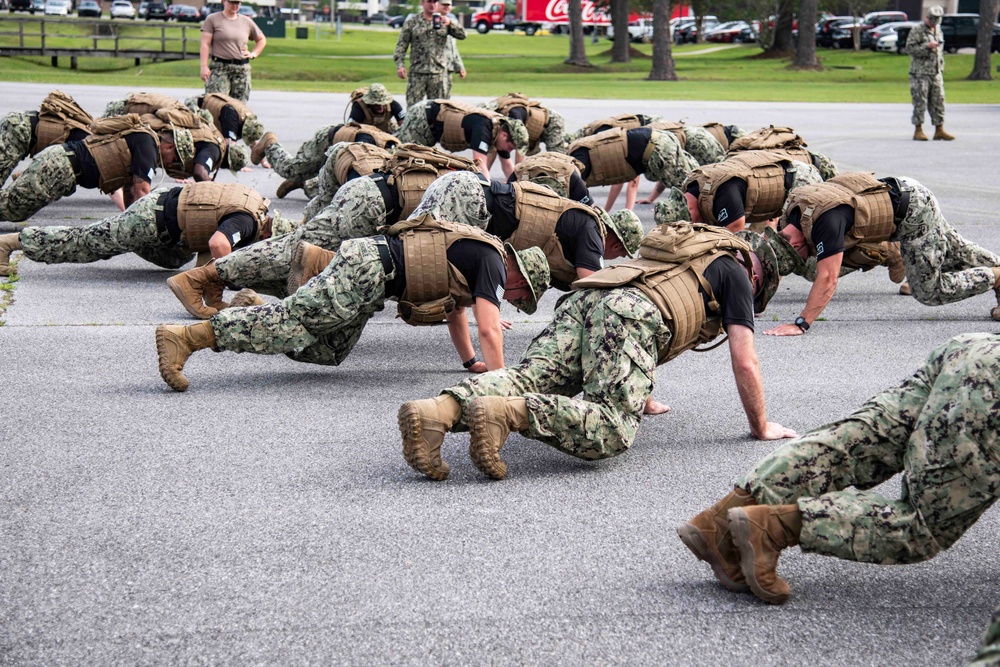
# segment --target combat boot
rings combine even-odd
[[[255,165],[259,165],[263,159],[267,148],[278,141],[275,134],[269,131],[264,134],[254,145],[251,151],[251,162]]]
[[[398,423],[403,441],[403,454],[406,461],[413,469],[435,480],[443,480],[448,477],[451,467],[441,459],[440,451],[445,435],[461,418],[461,406],[451,395],[443,394],[435,398],[407,402],[402,405],[398,413]]]
[[[740,568],[740,554],[733,543],[729,528],[728,517],[728,510],[757,504],[753,496],[742,489],[736,488],[725,497],[710,508],[700,513],[676,529],[678,535],[687,548],[699,559],[710,565],[716,578],[728,590],[741,593],[750,592]]]
[[[304,284],[324,270],[337,254],[305,241],[300,240],[293,251],[286,288],[288,295],[292,294]]]
[[[935,132],[933,136],[934,141],[935,140],[953,141],[956,138],[944,129],[943,125],[939,125],[935,127]]]
[[[912,290],[908,282],[903,282],[900,286],[898,292],[901,295],[908,296],[912,295]]]
[[[162,379],[175,391],[182,392],[187,390],[189,383],[182,371],[187,359],[195,351],[208,348],[216,349],[216,339],[210,322],[205,321],[189,326],[161,325],[156,328],[156,344],[159,369]]]
[[[900,244],[897,242],[885,242],[886,258],[886,264],[888,268],[890,280],[894,283],[898,284],[903,282],[906,277],[900,250]]]
[[[992,269],[995,277],[994,292],[995,290],[998,305],[991,310],[991,318],[995,321],[1000,321],[1000,267],[993,267]]]
[[[783,604],[790,596],[790,588],[787,582],[777,574],[776,569],[780,553],[784,549],[798,544],[801,530],[801,514],[797,505],[758,505],[731,509],[728,514],[729,526],[734,544],[740,552],[742,572],[753,593],[762,600],[770,604]]]
[[[266,303],[253,289],[245,288],[236,293],[229,305],[229,307],[245,307],[265,305]]]
[[[9,276],[12,270],[9,263],[11,253],[22,249],[19,239],[19,233],[11,233],[0,235],[0,276]]]
[[[922,125],[916,125],[913,137],[913,141],[928,141],[929,139],[922,129]]]
[[[485,396],[475,398],[470,402],[467,417],[470,434],[469,454],[477,468],[492,479],[501,480],[506,476],[507,468],[499,453],[511,430],[522,431],[528,427],[528,412],[525,399],[518,397]]]
[[[281,183],[277,189],[276,194],[277,198],[283,198],[290,193],[297,189],[303,187],[302,181],[293,179],[286,179]]]
[[[220,310],[229,306],[222,298],[225,286],[217,271],[214,261],[203,266],[180,273],[167,279],[168,286],[191,316],[201,319],[207,319],[216,314]]]

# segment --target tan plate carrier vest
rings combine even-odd
[[[578,209],[592,217],[597,224],[601,239],[605,238],[606,230],[600,216],[589,206],[558,196],[548,188],[534,183],[518,181],[512,184],[515,197],[515,216],[518,221],[518,226],[508,241],[516,250],[522,250],[532,247],[539,247],[545,255],[553,278],[567,285],[573,283],[577,278],[576,268],[566,260],[561,244],[555,232],[556,224],[563,213],[570,209]]]
[[[808,145],[792,128],[784,127],[776,127],[772,125],[766,128],[761,128],[733,141],[729,148],[730,152],[752,150],[767,150],[780,148],[801,147]]]
[[[471,307],[474,301],[468,284],[461,272],[447,260],[446,250],[456,241],[470,239],[487,243],[503,257],[507,254],[500,239],[478,228],[457,223],[437,220],[428,214],[420,217],[401,221],[383,230],[386,235],[400,238],[403,242],[406,282],[405,290],[397,306],[397,316],[412,325],[431,325],[445,322],[448,314],[456,307]]]
[[[352,105],[357,103],[364,115],[363,124],[374,126],[384,131],[389,132],[391,119],[391,105],[385,105],[386,109],[383,113],[376,115],[368,104],[362,99],[369,89],[368,87],[362,87],[352,91],[345,113],[345,118],[349,116]]]
[[[528,151],[533,151],[537,148],[545,128],[549,121],[549,111],[541,106],[539,102],[532,100],[520,93],[510,93],[496,99],[497,111],[505,116],[509,116],[510,110],[517,107],[525,107],[527,114],[525,124],[529,138]]]
[[[410,215],[420,202],[428,186],[440,176],[451,171],[463,171],[478,172],[478,167],[472,160],[430,147],[409,143],[401,145],[393,155],[387,166],[387,171],[391,174],[390,181],[396,188],[401,210],[400,218],[404,219]]]
[[[812,157],[808,150],[800,146],[792,146],[792,147],[772,149],[768,152],[775,154],[780,155],[785,159],[812,165],[813,164]],[[730,157],[738,155],[741,153],[731,153]]]
[[[219,118],[222,111],[226,106],[230,106],[237,112],[241,126],[247,118],[256,117],[249,107],[241,101],[224,94],[216,93],[208,93],[203,96],[201,103],[201,107],[210,113],[217,128],[221,131]]]
[[[369,176],[376,171],[385,171],[392,156],[388,151],[373,145],[355,142],[348,145],[339,151],[334,166],[334,174],[339,184],[346,184],[349,178],[349,173],[352,169],[362,176]]]
[[[529,181],[539,177],[547,177],[562,183],[567,193],[570,191],[570,180],[574,173],[581,173],[585,168],[584,164],[567,154],[551,152],[547,151],[527,158],[515,166],[514,173],[519,181]]]
[[[399,140],[393,135],[383,131],[374,126],[361,124],[355,121],[351,121],[340,126],[334,134],[331,144],[341,142],[355,142],[357,135],[362,133],[371,135],[375,141],[375,145],[383,149],[387,149],[398,144]]]
[[[125,113],[134,113],[142,116],[148,114],[153,114],[162,109],[186,109],[186,107],[179,101],[171,97],[163,95],[147,93],[135,93],[130,95],[126,98]]]
[[[723,229],[698,223],[680,222],[661,225],[644,238],[640,245],[640,259],[616,264],[577,281],[573,288],[609,288],[628,286],[638,288],[656,305],[671,333],[670,340],[658,350],[657,365],[666,363],[687,350],[706,351],[718,346],[696,349],[700,345],[711,341],[722,333],[721,307],[704,276],[705,269],[723,253],[731,255],[739,262],[753,270],[749,244]],[[707,310],[699,286],[709,298]]]
[[[228,148],[228,144],[214,124],[209,124],[202,118],[187,108],[176,108],[162,109],[152,114],[145,115],[141,118],[157,133],[167,130],[171,130],[175,127],[186,129],[191,133],[193,144],[202,143],[213,143],[220,149],[220,158],[211,173],[217,173],[225,159]],[[173,178],[188,178],[192,176],[197,149],[194,155],[184,162],[181,168],[171,165],[165,165],[165,172]]]
[[[35,142],[28,151],[31,156],[50,146],[65,143],[72,129],[78,129],[90,132],[89,126],[94,122],[94,118],[80,107],[71,97],[59,91],[53,91],[41,102],[35,136]]]
[[[466,116],[474,114],[483,116],[492,122],[491,146],[495,146],[496,139],[504,117],[500,113],[452,100],[436,100],[439,105],[439,112],[436,120],[443,123],[443,132],[440,139],[441,146],[448,151],[458,151],[470,148],[469,144],[462,126],[462,121]]]
[[[726,135],[725,128],[721,123],[715,122],[712,122],[702,125],[719,143],[722,147],[724,152],[730,150],[729,140]]]
[[[627,131],[624,127],[610,129],[591,136],[584,137],[576,140],[569,147],[567,152],[572,153],[579,148],[589,148],[591,171],[587,180],[587,186],[596,186],[611,185],[628,182],[637,176],[635,172],[626,160],[628,152],[627,137]]]
[[[851,172],[839,175],[823,183],[798,187],[790,194],[786,211],[798,207],[801,211],[801,228],[813,256],[816,250],[811,237],[812,226],[822,214],[840,205],[846,204],[851,206],[855,213],[854,224],[845,237],[845,253],[859,243],[877,243],[887,240],[895,230],[894,213],[888,185],[876,179],[873,173],[861,172]]]
[[[685,125],[683,122],[667,121],[657,121],[649,125],[650,129],[661,131],[670,132],[674,134],[681,146],[682,150],[686,149],[686,136],[684,132]]]
[[[126,115],[96,120],[88,127],[92,134],[84,142],[95,161],[99,173],[98,186],[101,192],[108,194],[132,182],[131,165],[131,153],[123,137],[133,133],[145,133],[153,138],[158,152],[159,148],[159,136],[135,114]]]
[[[698,207],[704,221],[716,226],[724,226],[714,217],[714,199],[719,188],[733,178],[743,179],[748,183],[744,204],[747,225],[770,220],[781,213],[787,194],[785,187],[785,171],[783,164],[788,158],[775,152],[765,151],[739,152],[721,162],[697,167],[685,180],[684,191],[692,181],[699,185]]]
[[[582,128],[580,132],[580,138],[597,134],[599,128],[604,127],[607,129],[622,128],[627,129],[635,129],[643,126],[642,118],[634,114],[620,114],[611,117],[591,122]]]
[[[217,230],[220,221],[226,216],[233,213],[247,213],[254,217],[257,223],[257,233],[253,241],[257,238],[265,223],[270,201],[248,186],[236,184],[223,184],[210,181],[186,184],[180,192],[177,211],[178,225],[181,230],[181,244],[194,252],[203,252],[209,249],[208,241]]]

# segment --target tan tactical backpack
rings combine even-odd
[[[784,127],[776,127],[772,125],[765,128],[761,128],[733,141],[729,148],[730,152],[750,150],[766,150],[782,148],[803,147],[808,145],[792,128]]]
[[[72,129],[78,129],[90,132],[89,126],[94,122],[94,118],[77,104],[73,98],[60,91],[53,91],[41,102],[35,136],[35,141],[29,150],[29,154],[33,156],[45,148],[66,142]]]
[[[399,146],[389,161],[386,169],[391,175],[391,181],[396,187],[402,212],[399,217],[404,218],[409,216],[419,203],[427,187],[441,175],[450,171],[462,171],[479,172],[476,163],[469,159],[417,144],[407,143]]]

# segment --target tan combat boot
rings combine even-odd
[[[334,251],[329,251],[305,241],[299,241],[293,251],[286,288],[287,293],[291,295],[312,278],[324,271],[336,255]]]
[[[297,189],[303,187],[303,181],[291,179],[286,179],[281,183],[277,189],[276,194],[277,198],[283,198],[290,193]]]
[[[159,369],[162,379],[175,391],[182,392],[187,390],[189,383],[182,371],[188,357],[195,351],[208,348],[215,349],[216,339],[210,322],[205,321],[189,326],[161,325],[156,328],[156,344]]]
[[[894,283],[898,284],[903,282],[906,278],[905,271],[901,255],[899,242],[884,242],[886,254],[886,264],[888,268],[890,280]]]
[[[770,604],[783,604],[790,596],[790,586],[775,572],[781,550],[798,544],[801,530],[801,514],[797,505],[757,505],[748,507],[730,509],[728,515],[733,542],[741,554],[741,570],[753,593],[762,600]]]
[[[501,480],[506,476],[507,468],[499,453],[511,430],[522,431],[528,427],[528,411],[525,399],[517,397],[484,396],[473,399],[469,405],[467,418],[470,434],[470,456],[477,468],[492,479]]]
[[[245,288],[236,293],[228,307],[245,307],[265,305],[266,303],[253,289]]]
[[[935,127],[935,132],[933,136],[934,141],[935,140],[953,141],[956,138],[944,129],[943,125],[939,125]]]
[[[991,318],[995,321],[1000,321],[1000,267],[993,267],[992,269],[995,277],[994,292],[995,290],[998,305],[991,310]]]
[[[712,568],[714,575],[728,591],[744,593],[750,591],[740,568],[740,554],[733,543],[729,528],[728,517],[728,510],[757,504],[753,496],[742,489],[737,488],[710,508],[700,513],[676,529],[678,535],[687,548],[699,559],[708,563]]]
[[[264,134],[254,145],[251,151],[251,162],[255,165],[259,165],[263,159],[267,148],[278,141],[275,134],[269,131]]]
[[[19,233],[11,233],[0,235],[0,276],[9,276],[12,270],[9,263],[11,253],[22,249],[19,239]]]
[[[398,423],[403,441],[403,454],[406,461],[413,469],[435,480],[443,480],[448,477],[451,467],[441,459],[440,451],[445,435],[461,418],[461,406],[451,395],[443,394],[435,398],[407,402],[402,405],[398,413]]]
[[[220,310],[229,306],[222,298],[225,285],[223,281],[219,276],[214,262],[210,262],[204,266],[186,271],[167,279],[168,286],[188,312],[193,316],[200,319],[208,319],[214,315]]]
[[[928,141],[929,139],[922,129],[922,125],[916,125],[913,137],[913,141]]]
[[[901,295],[908,296],[912,295],[912,290],[908,282],[903,282],[900,286],[898,292]]]

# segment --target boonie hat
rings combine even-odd
[[[241,137],[244,142],[250,145],[254,144],[263,135],[263,124],[255,117],[248,117],[244,122],[241,133]]]
[[[944,14],[944,9],[938,5],[934,5],[929,8],[927,14],[928,17],[940,19]]]
[[[186,129],[173,126],[173,134],[178,160],[186,167],[193,162],[195,155],[195,148],[192,133]]]
[[[645,234],[641,221],[633,211],[623,209],[610,214],[605,220],[608,225],[621,242],[630,257],[634,257],[639,248],[640,243]]]
[[[387,105],[391,104],[393,100],[392,96],[387,90],[383,84],[379,83],[372,83],[369,87],[367,92],[362,97],[362,101],[368,104]]]
[[[654,220],[657,225],[666,223],[690,220],[690,213],[686,198],[683,192],[676,187],[672,187],[664,200],[657,203],[654,213]]]
[[[511,139],[519,153],[526,153],[529,143],[529,136],[526,127],[522,121],[510,118],[505,118],[504,121]]]
[[[230,143],[228,146],[226,156],[227,154],[228,167],[234,174],[242,169],[249,162],[250,152],[248,148],[242,144]]]
[[[529,315],[537,311],[537,302],[548,288],[551,276],[548,263],[542,250],[535,246],[516,252],[510,243],[505,243],[504,246],[508,253],[514,256],[521,274],[527,279],[532,296],[530,298],[520,299],[510,301],[516,308]]]
[[[823,179],[825,181],[838,175],[838,169],[832,160],[828,157],[819,153],[809,151],[812,163],[816,167]]]
[[[764,271],[763,284],[760,292],[754,294],[754,310],[756,314],[762,313],[771,299],[777,291],[780,279],[776,255],[763,235],[747,230],[735,233],[735,235],[750,244],[751,250],[758,258]]]
[[[276,210],[271,213],[272,221],[271,225],[272,233],[272,238],[288,234],[295,230],[301,222],[284,216]]]

